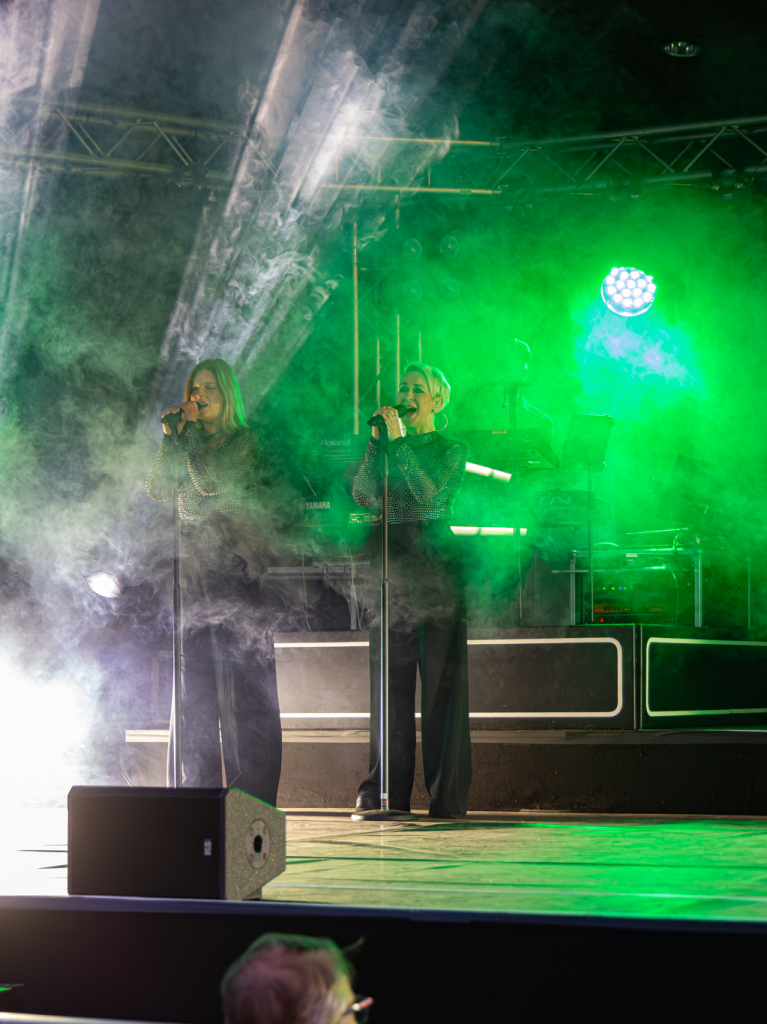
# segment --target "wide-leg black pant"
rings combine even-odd
[[[182,601],[184,608],[182,734],[183,785],[207,787],[234,786],[275,806],[281,769],[282,739],[274,653],[263,592],[257,579],[248,579],[244,562],[216,542],[210,531],[189,531],[182,546]]]
[[[276,804],[281,768],[281,730],[274,658],[264,657],[257,652],[231,654],[237,645],[229,630],[222,626],[207,626],[184,638],[183,702],[182,707],[182,761],[184,785],[206,787],[233,786],[271,804]]]
[[[415,769],[416,726],[415,713],[416,668],[421,678],[421,733],[425,783],[430,795],[430,815],[452,817],[466,814],[472,774],[469,717],[467,636],[460,552],[443,524],[407,524],[407,529],[390,528],[389,735],[389,804],[392,809],[409,810]],[[369,774],[358,790],[370,807],[375,804],[380,792],[379,672],[381,634],[378,624],[370,629],[370,681],[371,705]]]

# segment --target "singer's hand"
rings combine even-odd
[[[384,406],[377,410],[374,415],[379,415],[383,417],[386,423],[388,436],[390,440],[403,436],[396,408]],[[380,435],[378,427],[372,427],[372,433],[374,438],[378,439]]]
[[[183,402],[180,407],[183,413],[182,424],[188,420],[193,422],[197,421],[199,413],[199,407],[196,401],[190,400],[189,401]]]
[[[199,413],[199,408],[196,402],[192,401],[188,401],[176,406],[170,407],[163,411],[162,417],[180,412],[182,415],[177,428],[178,434],[181,434],[187,420],[196,421]],[[170,434],[171,430],[170,424],[162,423],[163,433]]]
[[[173,406],[165,409],[161,414],[161,418],[164,418],[165,416],[175,414],[181,411],[179,406]],[[171,429],[170,425],[166,423],[162,423],[162,429],[164,434],[171,435]],[[181,421],[178,428],[180,433],[181,427]]]

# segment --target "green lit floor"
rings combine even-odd
[[[473,815],[461,822],[431,822],[426,816],[413,823],[354,823],[342,815],[321,817],[291,813],[288,828],[288,870],[263,891],[268,899],[368,906],[685,919],[767,921],[767,820],[523,814],[517,815]]]
[[[658,818],[641,816],[519,814],[475,815],[458,822],[432,822],[426,815],[411,823],[353,823],[348,812],[289,812],[288,818],[287,870],[263,891],[269,900],[380,907],[740,921],[767,922],[767,819]],[[66,896],[66,813],[65,809],[4,813],[0,852],[0,895]]]

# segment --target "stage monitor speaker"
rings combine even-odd
[[[260,898],[262,886],[285,870],[285,813],[237,789],[213,788],[98,787],[78,786],[70,789],[68,801],[68,894],[85,895],[242,900]]]

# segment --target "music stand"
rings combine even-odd
[[[587,471],[587,538],[588,558],[589,622],[594,623],[594,574],[593,561],[594,549],[593,536],[594,514],[593,491],[593,472],[603,472],[605,465],[604,460],[614,419],[606,415],[591,415],[573,414],[563,450],[562,468]]]

